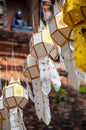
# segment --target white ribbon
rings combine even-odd
[[[61,48],[62,54],[63,58],[64,56],[64,61],[66,68],[68,72],[68,77],[70,81],[70,82],[74,89],[79,90],[80,84],[80,80],[78,74],[77,76],[76,68],[74,63],[74,59],[72,51],[70,49],[68,44],[66,44]]]
[[[49,101],[48,96],[46,96],[43,94],[41,85],[40,78],[35,78],[37,79],[32,80],[33,89],[34,99],[35,106],[37,117],[38,115],[39,121],[41,119],[48,125],[50,123],[51,117],[50,112]]]
[[[43,111],[42,120],[47,124],[45,125],[49,125],[51,118],[50,109],[49,104],[49,100],[48,96],[44,95],[43,96]]]
[[[10,125],[10,121],[11,120],[7,119],[3,121],[3,130],[11,130]],[[2,130],[1,128],[0,130]]]
[[[36,113],[39,119],[39,121],[42,117],[43,109],[43,104],[42,93],[40,84],[40,80],[41,79],[37,78],[33,80],[32,81],[33,91],[34,97],[34,101],[35,105]]]
[[[46,56],[47,57],[44,57],[40,59],[39,58],[39,63],[40,75],[40,79],[42,88],[42,92],[46,95],[48,95],[50,93],[51,89],[51,82],[52,82],[54,86],[56,91],[58,91],[61,85],[61,84],[60,80],[59,75],[55,67],[54,63],[50,58]]]
[[[28,86],[26,86],[28,93],[29,98],[33,101],[31,102],[34,102],[34,98],[32,92],[30,88],[30,86],[27,80],[26,81],[26,85]]]
[[[10,122],[11,130],[26,130],[23,120],[23,110],[20,110],[22,109],[15,107],[17,108],[13,108],[9,109],[10,115]]]

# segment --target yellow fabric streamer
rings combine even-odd
[[[84,24],[80,24],[76,27],[74,29],[74,39],[75,43],[74,48],[75,49],[74,52],[75,63],[77,66],[78,67],[83,71],[86,72],[86,31],[85,33],[86,29],[86,23]]]
[[[86,0],[66,0],[66,2],[64,6],[63,13],[63,19],[64,21],[69,27],[74,28],[75,25],[82,22],[86,20],[86,12],[85,14],[86,10]]]

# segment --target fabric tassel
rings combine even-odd
[[[51,117],[50,112],[49,101],[48,96],[47,96],[44,94],[43,94],[41,85],[40,78],[39,78],[32,80],[33,89],[34,97],[34,101],[35,105],[36,113],[40,121],[41,119],[48,125],[50,123]]]
[[[44,58],[39,59],[39,63],[40,75],[40,79],[42,88],[42,92],[46,95],[48,95],[50,93],[51,89],[50,81],[49,68],[49,58],[48,57],[44,57]]]
[[[40,79],[38,78],[33,80],[32,79],[32,84],[34,97],[34,101],[35,105],[36,113],[40,121],[41,117],[42,119],[43,111],[43,103],[42,92],[40,84],[41,86],[40,81]]]
[[[51,119],[50,108],[49,104],[49,100],[48,96],[44,95],[43,96],[43,111],[42,120],[46,123],[44,124],[49,125]]]
[[[75,89],[79,90],[80,84],[80,82],[79,77],[76,71],[76,68],[74,62],[73,52],[71,51],[68,44],[66,44],[61,48],[62,50],[62,56],[64,57],[64,61],[68,74],[68,78],[70,82],[74,89]]]
[[[10,114],[10,120],[11,130],[26,130],[25,125],[24,127],[23,116],[23,111],[19,108],[13,108],[9,110]]]
[[[3,121],[3,130],[11,130],[10,125],[10,121],[11,120],[7,119]],[[2,130],[1,128],[0,130]]]
[[[39,63],[40,75],[40,79],[42,88],[42,92],[46,95],[48,95],[50,93],[51,89],[51,81],[55,87],[55,90],[58,91],[61,85],[60,79],[57,71],[55,67],[54,63],[50,58],[46,56],[46,57],[39,59]]]
[[[27,80],[26,79],[26,84],[27,86],[26,87],[28,91],[28,95],[29,97],[32,101],[33,102],[34,102],[34,98],[32,92],[30,88],[30,86]]]
[[[56,69],[54,62],[49,58],[49,71],[50,79],[53,85],[54,85],[55,91],[58,91],[60,88],[61,84],[59,75],[57,70]],[[53,72],[53,73],[52,74],[52,72]]]

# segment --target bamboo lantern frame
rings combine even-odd
[[[54,45],[52,40],[50,36],[49,30],[45,29],[47,30],[43,30],[37,33],[33,34],[29,45],[31,55],[37,59],[47,56],[51,55],[51,57],[55,57],[52,55],[54,54],[50,52],[54,50],[52,49],[55,49],[55,45]]]
[[[26,89],[17,82],[14,82],[10,84],[4,88],[4,102],[3,100],[4,106],[8,109],[10,109],[16,107],[20,107],[22,110],[27,103],[28,101],[28,95]]]
[[[55,15],[53,19],[49,21],[48,25],[49,25],[50,34],[55,44],[59,44],[57,45],[62,46],[65,44],[69,42],[67,41],[73,41],[73,39],[71,35],[72,31],[63,21],[63,15],[62,11],[60,12],[59,13]]]
[[[40,77],[40,72],[38,67],[38,63],[36,59],[30,55],[29,54],[26,58],[26,60],[24,62],[23,66],[23,70],[24,76],[29,78],[29,80],[32,80],[37,78]]]
[[[63,15],[63,20],[70,28],[74,28],[74,26],[84,21],[86,21],[86,1],[84,0],[75,0],[77,1],[74,0],[70,1],[72,0],[67,0],[64,6]]]

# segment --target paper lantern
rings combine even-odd
[[[0,121],[3,121],[8,118],[8,110],[4,107],[3,100],[3,96],[1,96],[0,99]]]
[[[57,45],[62,46],[65,44],[69,42],[67,41],[73,41],[73,35],[72,37],[73,33],[72,31],[63,21],[63,15],[62,11],[60,12],[56,15],[54,17],[50,22],[49,20],[49,24],[48,22],[49,26],[50,34],[55,44],[59,44]]]
[[[80,68],[82,71],[86,72],[86,23],[82,23],[80,24],[74,28],[74,42],[75,40],[74,49],[74,55],[75,63],[79,69]]]
[[[51,55],[51,57],[55,57],[56,56],[52,56],[55,54],[50,52],[54,50],[53,49],[55,50],[55,45],[54,45],[52,40],[50,36],[49,30],[48,29],[44,29],[46,30],[43,30],[37,33],[33,34],[29,45],[30,49],[30,52],[32,56],[38,59],[43,57]]]
[[[5,87],[4,92],[4,106],[5,104],[6,108],[11,109],[9,108],[20,107],[22,110],[23,108],[26,104],[28,101],[28,95],[26,89],[16,81],[14,80],[13,82],[13,76],[11,76],[10,82],[8,86]]]
[[[64,21],[69,27],[74,28],[75,24],[76,26],[77,24],[82,22],[86,20],[86,1],[84,0],[66,0],[66,2],[64,6],[64,8],[63,15],[64,13],[63,18]]]
[[[31,78],[33,91],[34,98],[31,97],[33,97],[31,93],[31,91],[29,85],[27,87],[29,91],[29,95],[33,101],[35,105],[36,113],[39,119],[41,119],[48,125],[50,122],[51,118],[49,104],[48,94],[51,92],[51,83],[53,84],[56,91],[58,91],[61,85],[61,84],[60,80],[59,75],[56,69],[53,61],[47,56],[36,60],[36,59],[30,56],[27,56],[25,63],[24,61],[24,66],[23,71],[26,78],[27,76],[30,80]],[[31,75],[35,76],[34,78],[30,77],[30,74],[27,72],[30,71]],[[35,67],[37,68],[38,66],[37,72],[36,74]],[[31,68],[31,72],[30,70]]]
[[[29,78],[29,80],[32,80],[39,77],[40,75],[38,66],[38,62],[37,61],[33,56],[29,55],[26,57],[26,61],[25,59],[23,66],[23,70],[24,76]]]

